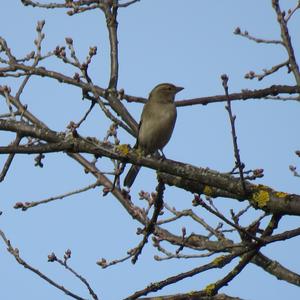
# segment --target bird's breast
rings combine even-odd
[[[138,139],[139,146],[141,147],[149,153],[152,153],[158,150],[162,150],[164,146],[168,143],[173,131],[176,119],[176,108],[174,103],[170,103],[158,105],[150,106],[149,102],[149,106],[144,109],[142,116]]]

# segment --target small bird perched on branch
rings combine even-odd
[[[137,141],[135,147],[141,151],[143,155],[153,154],[158,150],[162,151],[164,147],[169,141],[173,131],[177,116],[176,107],[174,102],[176,94],[181,91],[184,87],[178,87],[172,84],[167,83],[163,83],[158,85],[152,90],[146,103],[143,109],[139,126]],[[140,169],[140,166],[132,165],[127,174],[124,180],[124,186],[131,187]]]

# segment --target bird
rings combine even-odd
[[[150,93],[147,101],[143,108],[139,125],[137,140],[134,148],[140,150],[143,155],[153,154],[157,151],[160,150],[164,158],[163,149],[170,139],[174,128],[177,116],[176,107],[174,101],[177,93],[184,89],[183,87],[176,86],[170,83],[162,83],[155,86]],[[131,187],[141,167],[137,165],[132,165],[124,179],[124,186]]]

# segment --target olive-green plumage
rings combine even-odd
[[[135,147],[141,150],[144,155],[153,154],[158,150],[162,151],[164,147],[170,139],[175,125],[177,113],[175,104],[174,102],[176,94],[184,88],[167,83],[163,83],[158,85],[152,90],[146,103],[143,109],[139,126],[137,142]],[[124,180],[124,186],[131,187],[138,173],[140,166],[132,165]]]

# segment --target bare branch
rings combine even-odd
[[[64,4],[54,3],[44,4],[37,1],[25,0],[21,0],[22,3],[26,6],[30,5],[30,6],[34,7],[45,8],[52,8],[50,9],[57,8],[66,8],[66,3]]]
[[[235,164],[239,171],[241,182],[242,187],[245,194],[246,195],[247,193],[244,176],[244,172],[245,164],[241,162],[239,150],[237,142],[237,137],[236,133],[235,124],[236,116],[233,115],[231,107],[231,102],[228,95],[228,76],[225,74],[221,76],[223,86],[225,91],[225,95],[227,96],[227,104],[225,107],[228,112],[230,120],[231,127],[231,131],[233,143],[235,160]]]
[[[275,44],[284,45],[282,41],[278,40],[270,40],[258,38],[255,37],[250,35],[248,31],[245,30],[244,32],[238,27],[234,30],[234,34],[244,37],[248,39],[256,42],[257,43],[271,44]]]
[[[208,205],[200,198],[195,196],[197,203],[203,207],[211,213],[219,218],[229,225],[237,230],[240,234],[244,234],[245,235],[249,238],[254,240],[258,242],[262,242],[260,238],[258,238],[250,232],[248,231],[244,228],[234,223],[229,220],[222,214],[216,211]]]
[[[244,300],[238,297],[232,297],[225,294],[219,294],[212,296],[207,296],[203,295],[203,292],[191,291],[190,292],[183,294],[178,294],[170,295],[155,297],[148,297],[138,298],[141,300],[200,300],[198,299],[205,300]]]
[[[130,1],[129,1],[125,3],[121,4],[119,3],[116,5],[120,8],[124,8],[129,6],[140,1],[141,0],[132,0]]]
[[[152,217],[150,221],[145,227],[142,231],[144,236],[143,239],[138,246],[129,252],[133,254],[132,263],[135,264],[143,248],[148,241],[148,239],[150,235],[154,230],[159,214],[161,211],[163,207],[163,194],[165,189],[165,185],[160,180],[156,189],[157,193],[156,198],[154,204],[154,211]]]
[[[227,285],[231,281],[247,266],[251,259],[255,256],[258,251],[258,249],[254,249],[243,255],[241,259],[237,265],[223,278],[215,283],[211,284],[208,285],[204,290],[208,295],[209,296],[214,295],[223,287]]]
[[[15,157],[15,153],[10,153],[3,167],[2,171],[0,175],[0,181],[1,183],[4,179],[14,158]],[[12,142],[12,146],[18,146],[21,141],[21,138],[18,134],[17,136],[13,143]]]
[[[66,139],[66,135],[62,133],[57,133],[51,130],[30,125],[24,123],[4,120],[0,120],[0,130],[17,132],[21,135],[30,136],[46,141],[50,144],[27,147],[23,146],[11,147],[13,146],[0,147],[0,153],[35,153],[59,151],[64,151],[76,153],[89,153],[98,156],[104,156],[125,162],[129,162],[137,165],[141,165],[187,179],[193,182],[198,182],[204,189],[200,192],[212,197],[213,188],[220,189],[232,194],[237,200],[249,200],[253,207],[262,209],[267,212],[271,212],[285,214],[300,215],[300,206],[299,195],[285,193],[276,191],[266,186],[256,185],[246,181],[246,188],[248,192],[246,198],[243,189],[240,184],[240,180],[229,175],[205,168],[196,167],[191,165],[167,159],[162,161],[152,157],[141,157],[136,151],[132,151],[125,145],[121,145],[115,148],[111,145],[97,141],[96,139],[91,139],[78,137],[72,138],[71,136]]]
[[[280,280],[284,280],[289,283],[293,284],[297,286],[300,286],[300,275],[288,269],[283,266],[277,261],[271,259],[267,257],[260,252],[252,259],[252,261],[251,262],[262,268],[267,272],[271,274]]]
[[[190,293],[173,295],[172,299],[190,299],[194,297],[206,299],[221,299],[216,293],[242,271],[249,262],[259,265],[267,272],[300,287],[299,275],[288,270],[259,253],[261,248],[271,243],[287,240],[300,235],[300,228],[274,234],[282,215],[300,215],[300,195],[281,192],[264,185],[254,184],[252,180],[263,177],[264,169],[245,170],[239,154],[234,116],[231,107],[231,100],[266,99],[272,100],[285,99],[299,102],[300,86],[300,78],[299,71],[287,26],[288,21],[300,7],[300,2],[286,14],[279,8],[279,0],[271,0],[281,28],[281,40],[272,40],[257,38],[237,28],[235,33],[257,43],[283,45],[288,53],[288,60],[264,70],[262,74],[249,73],[247,78],[257,78],[261,80],[286,66],[288,71],[292,71],[297,82],[297,86],[276,85],[257,90],[243,90],[238,93],[228,94],[227,76],[223,77],[224,95],[220,95],[177,101],[176,106],[203,105],[226,101],[231,124],[236,165],[231,173],[224,173],[179,162],[166,159],[162,161],[152,157],[144,157],[128,146],[120,144],[118,125],[135,137],[137,132],[137,123],[128,111],[122,100],[129,102],[145,103],[146,99],[125,94],[123,89],[118,90],[119,63],[118,46],[118,9],[135,4],[140,0],[71,0],[43,3],[33,0],[21,0],[24,5],[49,9],[64,8],[69,16],[96,9],[104,13],[109,37],[110,57],[110,78],[106,88],[95,85],[90,72],[90,66],[97,51],[97,47],[91,47],[85,60],[81,61],[71,38],[66,38],[66,46],[58,46],[53,50],[43,55],[42,48],[44,21],[39,22],[36,29],[35,50],[17,59],[5,39],[0,38],[0,77],[5,77],[13,83],[12,88],[17,82],[17,91],[14,97],[10,91],[10,87],[0,86],[0,94],[8,105],[8,109],[0,117],[0,131],[16,133],[16,139],[10,144],[0,146],[0,154],[9,154],[0,177],[0,181],[4,178],[15,155],[19,153],[36,154],[35,164],[41,166],[46,153],[61,152],[73,159],[95,178],[95,183],[75,191],[33,202],[16,203],[15,207],[23,210],[82,192],[97,186],[103,185],[103,197],[110,193],[121,203],[126,213],[143,225],[141,242],[124,257],[108,262],[104,259],[96,263],[104,268],[131,259],[135,262],[153,233],[153,247],[166,256],[155,260],[178,258],[184,259],[206,257],[223,253],[209,263],[154,283],[128,297],[134,299],[208,270],[222,268],[230,263],[234,259],[240,257],[241,261],[222,279],[208,286],[203,290]],[[32,76],[52,78],[63,84],[69,84],[78,88],[83,98],[91,101],[91,106],[77,122],[70,121],[65,132],[54,131],[27,110],[27,106],[22,104],[21,97]],[[146,208],[134,204],[127,190],[121,190],[119,182],[123,167],[128,162],[157,170],[159,182],[156,195],[146,200]],[[223,222],[213,217],[214,225],[209,224],[191,209],[187,209],[179,211],[163,202],[165,184],[173,185],[195,193],[192,205],[201,205]],[[84,137],[79,134],[78,128],[87,118],[96,103],[99,105],[106,119],[113,122],[102,142],[93,137]],[[232,198],[241,201],[249,200],[249,205],[235,214],[231,209],[231,219],[227,217],[217,205],[216,197]],[[159,226],[171,222],[184,221],[185,216],[205,233],[203,235],[191,232],[186,226],[181,226],[181,234],[176,235]],[[77,72],[73,76],[39,66],[40,62],[50,56],[66,64]],[[63,260],[50,256],[83,282],[93,298],[98,299],[87,281],[66,263],[71,254],[68,250]],[[18,249],[14,249],[1,231],[1,236],[11,253],[17,261],[47,281],[52,281],[40,272],[29,265],[20,258]],[[113,161],[113,165],[109,171],[104,172],[95,165],[104,165],[109,159]],[[248,222],[250,208],[263,210]],[[157,221],[164,204],[167,211],[164,220]],[[50,283],[65,292],[70,292],[54,282]],[[271,213],[272,217],[267,227],[262,228]],[[205,195],[208,202],[204,202],[201,195]],[[290,169],[296,174],[296,166]],[[24,136],[28,141],[22,143]],[[235,240],[229,239],[231,233]],[[154,212],[150,218],[151,208]],[[168,299],[167,295],[161,299]]]
[[[285,21],[288,22],[296,11],[300,8],[300,2],[299,0],[297,4],[293,9],[289,9],[288,12],[287,16],[285,17]]]
[[[51,285],[60,290],[67,295],[75,299],[80,300],[87,300],[73,293],[67,289],[63,286],[58,284],[47,276],[35,268],[30,265],[20,257],[19,250],[19,249],[13,247],[11,244],[10,240],[7,239],[3,231],[1,229],[0,231],[0,235],[2,239],[8,248],[7,249],[9,253],[13,256],[17,262],[25,268],[29,270],[37,275]]]
[[[281,11],[279,3],[279,0],[272,0],[272,5],[277,15],[277,20],[280,26],[281,30],[281,35],[282,41],[287,52],[289,57],[289,62],[292,73],[293,72],[297,85],[300,85],[300,76],[299,67],[297,63],[295,55],[290,36],[287,25],[287,21],[285,18],[285,13]]]
[[[25,211],[30,208],[37,206],[41,204],[45,204],[56,200],[60,200],[70,196],[84,192],[94,188],[100,185],[99,182],[94,182],[96,183],[92,184],[80,189],[56,196],[47,198],[39,201],[34,201],[30,202],[26,201],[25,203],[19,202],[17,202],[14,206],[14,208],[19,209],[23,209],[21,210]]]
[[[116,259],[109,262],[104,258],[100,259],[102,260],[97,261],[97,265],[101,266],[103,269],[111,266],[114,265],[121,263],[127,260],[132,257],[132,254],[130,254],[120,259]]]
[[[69,248],[67,251],[66,249],[64,256],[64,260],[57,258],[55,254],[53,253],[51,253],[48,257],[48,261],[51,262],[57,262],[76,277],[85,285],[93,299],[96,300],[98,300],[98,297],[86,279],[67,264],[68,261],[71,257],[71,251]]]
[[[248,249],[245,249],[238,251],[234,254],[224,255],[218,257],[211,262],[202,266],[198,267],[186,272],[181,273],[177,275],[170,277],[158,282],[152,283],[144,289],[136,292],[130,296],[123,300],[131,300],[136,299],[141,296],[146,295],[151,292],[155,292],[171,284],[173,284],[186,278],[191,277],[211,269],[223,267],[228,264],[236,257],[243,254],[248,252]],[[208,296],[207,292],[203,292],[201,296]]]
[[[276,96],[279,94],[296,94],[300,93],[300,86],[275,85],[271,85],[273,86],[264,89],[252,90],[242,90],[242,92],[229,94],[228,97],[230,101],[235,100],[261,99],[265,99],[268,96]],[[207,105],[207,104],[223,102],[227,101],[226,95],[217,95],[213,96],[205,97],[190,99],[176,101],[176,107],[195,105]],[[288,100],[293,100],[292,98]]]
[[[289,60],[274,66],[270,69],[263,69],[263,74],[256,74],[255,72],[251,71],[247,73],[244,77],[244,78],[248,79],[252,79],[257,78],[259,81],[265,78],[265,77],[270,75],[276,72],[280,69],[286,66],[288,69],[289,67]]]
[[[196,222],[200,224],[212,235],[216,236],[219,240],[224,238],[224,236],[219,232],[207,224],[203,218],[201,218],[195,213],[190,209],[181,211],[178,211],[174,208],[169,207],[165,202],[164,207],[165,205],[166,209],[173,213],[176,217],[173,219],[177,219],[183,216],[188,216],[194,220]],[[158,225],[164,224],[168,222],[169,222],[168,218],[167,220],[162,220],[157,222]]]

